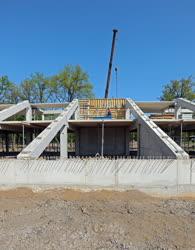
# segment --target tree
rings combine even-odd
[[[13,84],[10,90],[10,96],[9,100],[10,98],[10,103],[14,103],[15,104],[19,102],[20,100],[21,102],[21,95],[19,86],[15,84]]]
[[[159,98],[163,101],[171,101],[177,98],[185,98],[189,100],[191,100],[195,99],[195,91],[194,86],[195,88],[195,84],[192,80],[192,77],[190,77],[186,79],[177,80],[173,80],[168,84],[165,85],[162,92],[162,96]]]
[[[32,83],[30,79],[26,79],[21,83],[20,87],[21,91],[21,98],[24,100],[29,100],[31,102],[36,102],[35,99],[34,95],[35,91],[35,85]]]
[[[20,95],[18,86],[10,81],[8,78],[8,76],[4,76],[0,77],[0,103],[17,103],[20,99]]]
[[[37,103],[41,102],[39,103],[47,102],[50,96],[50,90],[48,81],[46,77],[41,73],[34,73],[28,78],[23,81],[20,86],[21,92],[21,98],[24,100],[28,100],[33,103],[37,102]]]
[[[0,77],[0,102],[5,103],[16,103],[21,100],[28,100],[32,103],[42,103],[50,101],[58,101],[62,102],[66,101],[70,102],[75,98],[91,98],[94,96],[92,91],[93,87],[89,80],[87,73],[82,70],[80,66],[66,66],[60,73],[54,76],[49,78],[45,77],[42,73],[34,73],[29,77],[22,81],[20,85],[16,85],[9,80],[7,76]]]
[[[93,85],[89,82],[89,78],[87,73],[83,71],[79,65],[75,66],[68,65],[58,74],[52,77],[50,81],[50,87],[53,94],[52,95],[53,99],[57,99],[58,101],[63,102],[67,101],[70,102],[75,98],[92,98],[94,95],[92,91],[93,89]]]

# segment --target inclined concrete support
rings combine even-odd
[[[71,118],[78,106],[78,100],[76,99],[74,100],[73,100],[57,118],[46,128],[23,150],[22,151],[17,157],[19,159],[37,159],[42,153],[49,144],[61,129],[64,125],[68,126],[68,120]]]
[[[194,112],[195,112],[195,102],[193,102],[183,98],[179,98],[175,100],[176,107],[177,109],[181,108],[185,108],[190,110]]]
[[[24,101],[22,102],[21,102],[17,104],[5,109],[1,111],[0,112],[0,121],[3,121],[12,116],[26,109],[30,110],[31,109],[29,101]],[[29,116],[30,118],[30,115]]]
[[[63,127],[60,132],[60,157],[61,159],[69,157],[68,156],[68,131],[67,126],[63,126]]]
[[[139,148],[140,156],[164,156],[181,159],[185,159],[189,158],[189,155],[178,145],[163,131],[147,116],[145,115],[141,109],[137,106],[133,100],[129,99],[127,99],[127,103],[132,113],[137,120],[140,125],[139,134]]]

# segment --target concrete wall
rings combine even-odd
[[[159,137],[154,133],[152,133],[151,129],[150,129],[145,125],[141,124],[143,125],[138,125],[139,141],[139,156],[163,156],[170,157],[168,156],[175,158],[175,156],[172,151],[168,148],[166,144],[159,140]]]
[[[0,160],[0,186],[15,186],[38,185],[55,185],[87,187],[98,187],[103,188],[108,187],[116,189],[120,188],[129,189],[134,188],[161,193],[177,193],[195,191],[195,160],[149,160],[127,159],[110,160],[108,159],[68,159],[64,160],[49,161],[45,160]]]
[[[98,127],[80,128],[77,134],[76,151],[76,155],[84,156],[89,155],[93,156],[97,154],[97,153],[101,154],[102,138],[102,126]],[[114,155],[118,156],[127,155],[129,154],[128,145],[129,140],[129,136],[127,136],[127,131],[128,131],[126,127],[105,127],[104,130],[104,155],[109,155],[113,156]]]

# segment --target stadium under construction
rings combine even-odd
[[[78,100],[76,99],[69,103],[31,103],[24,101],[17,104],[0,104],[0,158],[6,158],[29,159],[36,159],[40,157],[48,159],[65,158],[73,156],[83,157],[87,156],[94,157],[116,157],[120,156],[125,157],[161,158],[185,159],[195,156],[195,121],[194,117],[195,107],[195,103],[181,98],[171,101],[138,102],[129,98],[115,99],[108,99],[94,99]]]

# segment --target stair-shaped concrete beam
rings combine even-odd
[[[49,144],[57,134],[63,127],[64,125],[68,125],[68,121],[74,113],[78,107],[78,100],[74,99],[57,118],[46,128],[25,148],[21,151],[21,153],[16,157],[19,159],[37,159],[42,153]]]
[[[132,99],[127,99],[127,109],[128,107],[135,118],[136,118],[139,124],[139,128],[140,132],[139,136],[140,144],[140,156],[165,156],[174,158],[179,159],[185,159],[189,158],[189,155],[177,144],[162,130],[147,116],[146,116],[143,112],[135,103]]]
[[[183,98],[179,98],[175,100],[176,106],[178,109],[179,107],[188,109],[194,112],[195,112],[195,102],[193,102]]]
[[[24,101],[12,106],[1,111],[0,112],[0,121],[3,121],[16,114],[24,110],[24,109],[31,110],[30,104],[29,101],[25,100],[27,101]],[[27,113],[29,113],[28,110]]]

